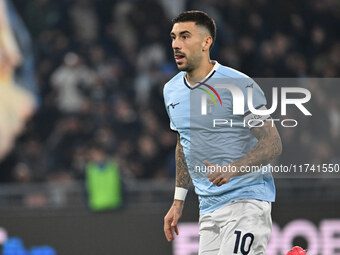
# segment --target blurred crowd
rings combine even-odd
[[[272,1],[268,0],[201,0],[197,1],[145,0],[124,1],[118,0],[12,0],[15,6],[22,17],[34,40],[34,52],[36,64],[36,76],[40,92],[40,106],[34,117],[27,125],[25,133],[18,139],[14,149],[1,164],[1,180],[23,182],[83,179],[85,166],[91,156],[88,149],[94,144],[104,149],[107,157],[116,159],[125,178],[162,178],[173,177],[175,173],[174,150],[176,135],[170,131],[162,94],[163,85],[177,72],[173,59],[170,37],[171,19],[178,11],[196,9],[205,11],[215,19],[217,24],[217,39],[211,54],[220,63],[237,69],[253,77],[340,77],[340,54],[339,27],[340,5],[337,0]],[[339,161],[340,143],[340,86],[310,86],[313,97],[312,111],[318,121],[301,123],[300,129],[281,129],[284,151],[278,162],[313,162],[318,163]]]

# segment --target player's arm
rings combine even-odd
[[[252,148],[246,156],[232,163],[232,165],[235,165],[238,169],[242,166],[259,166],[257,167],[265,166],[282,153],[282,144],[280,136],[275,125],[273,125],[271,121],[267,121],[262,127],[256,127],[251,130],[252,133],[258,140],[257,144]]]
[[[164,219],[164,232],[166,237],[169,242],[174,240],[174,231],[178,236],[178,230],[177,223],[180,218],[182,214],[183,207],[186,194],[190,184],[190,177],[185,159],[185,155],[184,154],[182,145],[180,143],[180,137],[177,133],[177,141],[175,153],[176,169],[176,184],[174,201],[170,209]]]
[[[181,145],[180,141],[180,137],[178,133],[177,134],[177,141],[175,153],[176,169],[176,187],[178,187],[183,188],[188,190],[190,184],[190,180],[191,180],[186,162],[185,156],[182,145]]]
[[[240,171],[241,167],[254,166],[261,167],[266,165],[276,157],[281,154],[282,150],[282,144],[281,139],[275,125],[271,121],[267,121],[262,127],[256,127],[251,130],[252,134],[259,140],[251,150],[250,150],[248,154],[238,160],[231,163],[229,169],[236,169],[236,171],[214,172],[207,175],[210,181],[219,186],[228,182],[231,177],[239,176],[248,173],[245,171]],[[209,166],[214,166],[206,161],[205,160],[205,164]]]

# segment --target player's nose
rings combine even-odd
[[[174,50],[178,49],[176,50],[181,49],[181,46],[179,40],[175,39],[173,39],[172,43],[172,47]]]

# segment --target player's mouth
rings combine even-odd
[[[178,64],[182,62],[183,62],[184,58],[185,58],[185,54],[181,53],[175,53],[174,56],[176,63],[178,63]]]

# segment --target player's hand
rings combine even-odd
[[[231,171],[231,168],[227,166],[222,168],[218,168],[217,166],[219,165],[215,164],[212,164],[205,160],[204,162],[205,166],[209,167],[210,169],[207,174],[206,176],[209,178],[209,181],[218,186],[220,186],[227,183],[230,179],[230,178],[235,176],[236,173]]]
[[[175,237],[174,233],[179,234],[178,228],[177,224],[179,219],[181,218],[183,209],[184,201],[177,200],[176,199],[168,212],[164,218],[164,231],[166,238],[169,242],[174,241]]]

